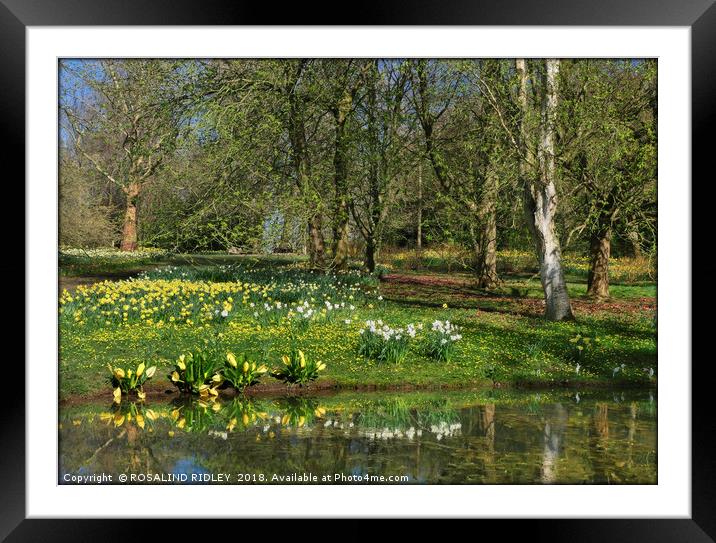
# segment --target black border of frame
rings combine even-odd
[[[351,25],[464,25],[689,26],[692,34],[692,173],[691,192],[698,186],[699,198],[692,197],[692,218],[708,217],[716,197],[710,136],[716,122],[716,5],[713,0],[431,0],[384,0],[356,5],[349,21]],[[128,25],[228,25],[339,24],[348,22],[335,15],[335,6],[300,2],[280,6],[241,0],[0,0],[0,133],[3,137],[3,155],[19,162],[25,154],[25,26]],[[515,528],[524,530],[530,539],[557,541],[650,541],[713,541],[716,536],[716,465],[713,442],[711,360],[705,358],[692,365],[692,519],[623,520],[510,520],[509,535],[516,536]],[[44,540],[66,541],[124,540],[145,534],[147,521],[101,520],[25,520],[25,406],[23,388],[4,408],[0,428],[0,537],[9,541]],[[709,338],[711,323],[706,313],[699,318],[700,307],[711,308],[715,297],[712,291],[700,292],[698,304],[692,305],[692,338]],[[321,534],[354,539],[376,533],[369,520],[352,520],[353,529],[311,531],[311,538],[321,538]],[[716,266],[691,254],[692,280],[716,273]],[[713,228],[696,228],[692,222],[692,247],[708,247]],[[164,523],[165,535],[184,531],[198,523]],[[279,535],[277,528],[286,526],[291,537],[296,535],[295,524],[272,522],[269,534]],[[497,521],[482,521],[499,530],[506,528]],[[411,528],[423,531],[423,522],[412,522]],[[220,533],[221,526],[214,526],[206,535]],[[408,536],[411,530],[401,527],[401,536]],[[5,184],[13,183],[8,175],[4,175]],[[686,361],[664,361],[685,365]],[[11,201],[17,204],[25,195]],[[684,180],[659,180],[680,183]]]

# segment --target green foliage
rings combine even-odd
[[[301,350],[293,349],[288,356],[283,354],[282,359],[283,366],[272,374],[277,378],[287,383],[303,385],[318,378],[320,372],[325,370],[326,365],[320,361],[307,358]]]

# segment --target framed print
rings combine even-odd
[[[399,17],[389,4],[367,8],[348,26],[318,25],[293,9],[269,16],[261,7],[230,4],[199,9],[192,3],[113,6],[99,2],[32,3],[3,0],[0,10],[3,73],[2,104],[9,156],[26,156],[26,350],[23,403],[13,400],[3,432],[1,535],[10,541],[104,532],[108,521],[116,538],[130,537],[134,518],[474,518],[529,519],[529,530],[543,539],[709,541],[715,532],[707,364],[692,364],[692,328],[707,337],[708,316],[697,318],[691,304],[696,250],[707,251],[706,228],[692,228],[692,189],[710,187],[706,175],[706,134],[713,118],[716,9],[709,3],[628,2],[609,9],[571,3],[421,6]]]

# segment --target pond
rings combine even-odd
[[[59,425],[59,484],[238,484],[534,484],[657,484],[657,395],[655,390],[590,390],[512,391],[492,389],[456,392],[393,392],[357,393],[265,399],[233,398],[208,402],[185,398],[113,405],[108,402],[61,406]]]

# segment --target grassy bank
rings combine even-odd
[[[301,269],[301,263],[285,256],[267,260],[250,257],[204,256],[174,257],[179,266],[156,268],[154,260],[148,273],[137,279],[83,286],[62,295],[60,307],[60,398],[109,391],[107,365],[135,367],[141,362],[159,366],[152,386],[172,388],[167,376],[180,353],[199,347],[246,354],[274,368],[293,345],[328,365],[320,380],[338,387],[444,386],[455,387],[499,383],[653,384],[649,369],[657,373],[654,284],[621,285],[610,302],[594,302],[581,295],[585,286],[576,279],[572,285],[577,322],[551,323],[543,320],[538,280],[527,279],[518,271],[492,292],[472,288],[469,276],[411,272],[387,274],[382,280],[355,272],[337,276],[313,275]],[[424,326],[407,342],[404,360],[396,364],[370,358],[359,353],[365,321],[379,321],[394,329]],[[455,342],[452,357],[440,362],[426,350],[426,338],[435,320],[458,325],[461,338]]]

